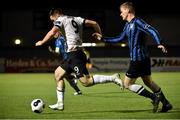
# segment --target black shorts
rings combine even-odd
[[[130,77],[131,78],[135,78],[148,75],[151,75],[151,65],[150,58],[147,58],[141,61],[131,61],[130,64],[128,71],[126,72],[126,76]]]
[[[66,72],[68,74],[69,74],[73,72],[75,73],[78,78],[83,77],[85,75],[89,75],[89,73],[86,67],[86,63],[87,61],[86,56],[82,50],[76,50],[78,51],[69,52],[68,55],[68,59],[66,60],[60,65],[62,69],[63,68]]]

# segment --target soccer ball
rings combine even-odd
[[[44,110],[45,106],[45,104],[42,99],[41,99],[37,98],[39,99],[34,99],[31,103],[31,107],[32,111],[36,113],[40,113]]]

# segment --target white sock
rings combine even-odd
[[[102,83],[111,82],[114,80],[114,76],[110,76],[100,75],[94,75],[93,77],[94,81],[94,84]]]
[[[140,94],[144,89],[144,87],[142,85],[134,84],[129,86],[129,90],[130,90],[138,94]]]
[[[63,105],[64,101],[64,90],[60,88],[57,87],[57,91],[56,89],[57,95],[57,101],[58,103],[62,103]]]

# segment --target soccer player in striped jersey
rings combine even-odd
[[[136,17],[135,15],[135,11],[132,3],[130,2],[126,2],[121,5],[120,6],[120,15],[124,21],[127,21],[122,32],[119,36],[111,38],[104,38],[104,41],[107,42],[114,43],[122,41],[126,37],[128,38],[128,42],[130,51],[130,65],[125,77],[124,84],[125,88],[126,88],[138,94],[139,95],[152,99],[153,107],[153,112],[157,112],[159,103],[161,101],[163,105],[161,111],[162,112],[166,112],[171,109],[172,109],[172,105],[170,103],[166,98],[163,93],[161,89],[152,79],[151,74],[151,70],[150,57],[147,50],[147,44],[145,40],[140,37],[143,34],[147,34],[151,35],[153,39],[156,43],[158,48],[162,50],[163,53],[167,53],[167,51],[160,38],[158,31],[153,27],[141,19]],[[147,90],[141,85],[135,83],[135,82],[138,77],[141,77],[146,86],[147,86],[154,92],[152,93]]]
[[[68,56],[65,50],[65,49],[67,45],[66,45],[64,36],[62,35],[60,31],[53,37],[56,38],[55,43],[55,49],[53,50],[50,46],[48,47],[49,51],[56,55],[60,56],[60,64],[69,58],[68,57]],[[68,81],[70,85],[76,92],[75,91],[74,95],[82,95],[82,93],[78,86],[77,85],[77,77],[76,79],[75,75],[74,75],[69,74],[65,76],[66,80]]]
[[[77,17],[64,15],[61,9],[52,9],[50,12],[50,18],[54,23],[54,25],[52,29],[48,32],[44,38],[36,43],[36,46],[40,46],[42,45],[53,37],[60,29],[62,33],[64,32],[65,39],[67,44],[67,48],[66,52],[68,53],[68,59],[55,70],[55,77],[57,88],[56,93],[57,91],[57,103],[53,105],[49,105],[50,108],[56,110],[63,110],[64,108],[64,83],[63,79],[62,79],[65,74],[69,74],[73,72],[74,72],[79,79],[83,86],[87,87],[90,86],[97,84],[108,83],[114,83],[118,85],[118,86],[122,86],[122,82],[120,78],[119,79],[119,74],[115,74],[110,76],[104,75],[96,75],[90,76],[88,71],[86,67],[86,63],[87,61],[86,56],[83,51],[81,45],[82,47],[82,36],[83,28],[84,26],[88,27],[92,27],[94,29],[95,33],[99,33],[100,35],[96,34],[93,34],[93,38],[94,37],[99,40],[101,39],[101,34],[101,30],[97,22],[87,19],[85,19],[81,17]]]

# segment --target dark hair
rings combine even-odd
[[[49,16],[56,14],[63,14],[63,13],[62,9],[58,8],[52,8],[49,13]]]

